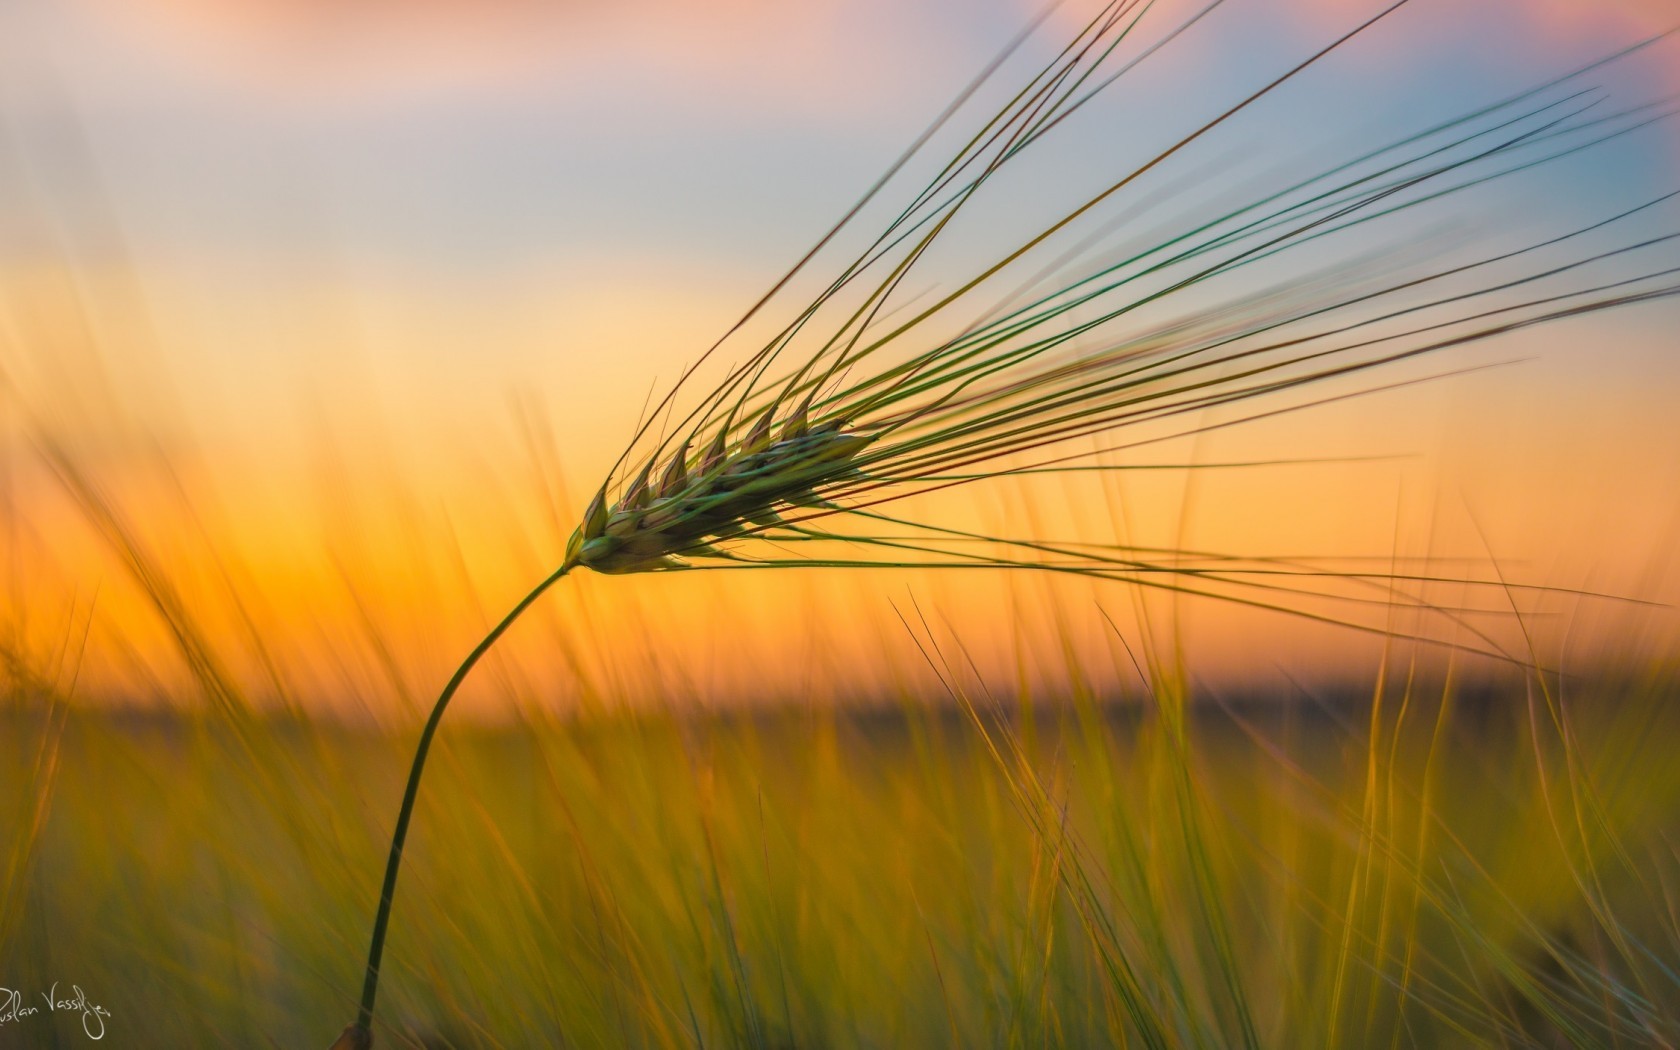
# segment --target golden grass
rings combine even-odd
[[[1114,706],[1088,697],[1013,696],[963,673],[960,642],[924,637],[957,702],[912,695],[873,713],[822,708],[753,717],[670,713],[492,728],[464,724],[443,738],[416,825],[377,1031],[382,1046],[1189,1045],[1649,1045],[1680,1038],[1680,938],[1671,905],[1679,871],[1680,773],[1669,759],[1680,731],[1673,678],[1569,689],[1562,737],[1537,696],[1532,720],[1519,680],[1473,687],[1392,682],[1380,697],[1185,698],[1169,679]],[[250,747],[213,719],[72,711],[66,722],[28,705],[7,713],[3,795],[36,820],[6,818],[8,927],[0,962],[11,988],[73,981],[109,1010],[112,1046],[325,1044],[347,1009],[391,795],[408,758],[408,737],[315,722],[269,721]],[[54,1021],[25,1018],[11,1032],[41,1042]],[[53,747],[57,765],[29,760]]]

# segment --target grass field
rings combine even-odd
[[[1365,694],[1185,698],[1165,675],[1151,694],[1094,698],[999,695],[950,671],[946,704],[911,696],[869,712],[795,707],[753,716],[652,714],[494,727],[462,724],[443,734],[421,802],[389,944],[378,1039],[382,1046],[1669,1046],[1680,1037],[1680,854],[1679,690],[1671,674],[1618,685],[1505,681],[1388,686]],[[324,1046],[354,1011],[370,908],[411,736],[315,722],[107,714],[46,704],[17,688],[4,730],[0,973],[30,1001],[54,984],[82,989],[115,1046]],[[81,1016],[59,1009],[0,1022],[0,1046],[80,1046]],[[927,644],[935,662],[962,660],[953,643]]]
[[[819,4],[200,4],[0,4],[0,1050],[12,1047],[726,1047],[1680,1047],[1680,428],[1680,186],[1672,0],[853,1]]]

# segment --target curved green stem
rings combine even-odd
[[[532,603],[570,571],[575,563],[569,558],[561,567],[536,586],[478,643],[453,674],[436,702],[424,727],[415,753],[394,831],[378,908],[374,923],[360,1008],[353,1030],[354,1045],[371,1047],[371,1023],[378,984],[380,964],[402,855],[424,765],[432,741],[446,707],[468,674],[480,659]]]

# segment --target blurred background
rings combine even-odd
[[[1035,13],[1028,0],[581,2],[282,3],[277,0],[0,0],[0,633],[9,669],[92,703],[186,704],[188,665],[207,659],[252,702],[357,718],[408,715],[498,616],[557,562],[580,511],[655,397],[797,259]],[[1676,651],[1680,523],[1680,305],[1668,300],[1504,336],[1432,367],[1501,366],[1263,421],[1112,452],[1112,462],[1153,468],[1086,481],[984,484],[919,509],[960,527],[1252,556],[1308,557],[1602,592],[1635,601],[1522,596],[1539,660],[1570,670],[1644,670]],[[491,719],[513,707],[867,701],[917,679],[920,657],[895,613],[916,609],[969,644],[983,670],[1040,688],[1125,676],[1105,619],[1174,645],[1197,682],[1233,690],[1369,676],[1384,640],[1274,613],[1075,580],[966,573],[815,571],[572,578],[513,632],[460,710]],[[1202,144],[1164,182],[1138,188],[1117,242],[1288,172],[1317,169],[1365,143],[1493,101],[1680,24],[1671,0],[1419,0]],[[953,264],[994,256],[1044,209],[1068,208],[1379,8],[1356,0],[1262,0],[1216,10],[1053,142],[958,244]],[[1431,216],[1430,237],[1459,245],[1573,228],[1680,187],[1680,138],[1662,122]],[[1591,74],[1619,106],[1669,99],[1680,87],[1673,40]],[[1071,2],[1051,13],[1042,46],[1076,29],[1088,11]],[[1674,228],[1673,204],[1650,217],[1654,233]],[[1379,612],[1374,625],[1434,631]],[[1162,4],[1161,25],[1196,9]],[[916,292],[951,278],[934,268]]]

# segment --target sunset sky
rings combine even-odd
[[[777,279],[1039,9],[1027,0],[816,0],[810,3],[283,2],[279,0],[0,0],[0,371],[8,644],[45,673],[94,695],[151,701],[180,683],[179,649],[136,580],[156,570],[248,690],[381,711],[413,704],[550,565],[643,408]],[[1438,572],[1509,580],[1680,603],[1680,302],[1672,299],[1511,335],[1430,366],[1510,365],[1113,455],[1135,465],[1373,456],[1360,462],[1127,473],[1112,481],[989,485],[922,505],[930,517],[1000,530],[1264,556],[1435,560]],[[1070,652],[1097,682],[1124,676],[1099,606],[1139,634],[1137,594],[1118,584],[950,573],[825,572],[577,579],[545,601],[490,677],[560,703],[864,696],[921,673],[897,614],[915,608],[946,624],[1001,681],[1066,682]],[[1675,0],[1418,0],[1194,149],[1112,237],[1144,236],[1193,207],[1498,99],[1680,23]],[[1126,171],[1380,8],[1363,0],[1227,0],[1056,140],[944,265],[988,252]],[[1680,139],[1672,120],[1529,174],[1416,232],[1448,246],[1528,239],[1591,222],[1680,187]],[[1224,684],[1371,673],[1381,641],[1220,603],[1151,601],[1146,617],[1157,645],[1181,629],[1192,673]],[[1546,662],[1648,662],[1680,643],[1672,609],[1555,597],[1530,602]],[[1680,88],[1680,42],[1670,38],[1592,76],[1614,107],[1669,103]],[[41,459],[58,447],[115,515],[102,532]],[[1029,55],[1076,30],[1090,6],[1069,0],[1049,17]],[[1202,5],[1177,2],[1144,23],[1169,29]],[[1680,232],[1673,200],[1636,234]],[[127,560],[110,543],[123,529],[145,555]],[[1680,266],[1672,243],[1641,265]],[[1416,249],[1372,240],[1375,259]],[[917,292],[955,278],[935,266]]]

